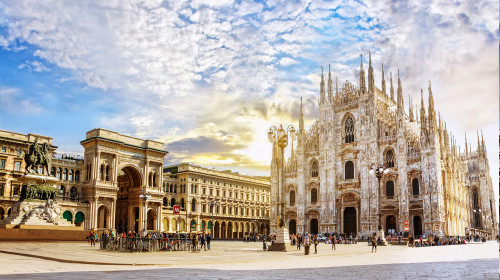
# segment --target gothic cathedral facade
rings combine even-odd
[[[271,218],[271,228],[275,229],[279,213],[276,204],[285,203],[285,222],[291,233],[352,233],[367,236],[375,232],[380,224],[386,234],[404,232],[415,235],[434,234],[445,236],[475,234],[494,236],[498,233],[495,202],[484,140],[478,136],[478,148],[473,152],[468,146],[462,151],[435,108],[430,81],[428,88],[427,106],[424,106],[424,97],[421,91],[421,110],[414,110],[410,99],[408,114],[404,108],[402,85],[398,70],[397,89],[394,88],[391,73],[389,88],[387,93],[383,65],[381,88],[376,88],[370,54],[367,83],[361,55],[359,88],[347,81],[339,88],[336,80],[333,85],[330,69],[326,83],[322,70],[320,86],[319,116],[307,132],[304,127],[304,117],[301,103],[297,145],[291,148],[291,155],[286,161],[277,144],[273,144],[273,153],[271,165]]]

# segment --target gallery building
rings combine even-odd
[[[85,139],[81,141],[84,151],[83,157],[66,155],[55,156],[56,147],[52,143],[52,137],[33,134],[26,135],[7,131],[0,131],[0,220],[6,219],[11,213],[13,205],[19,200],[26,166],[24,156],[35,139],[40,143],[49,143],[53,154],[49,168],[51,174],[45,174],[57,179],[57,202],[61,209],[62,218],[83,230],[96,229],[115,229],[119,232],[130,231],[142,232],[144,230],[174,232],[214,231],[215,236],[221,238],[241,238],[246,235],[269,232],[269,199],[270,185],[269,180],[239,174],[228,171],[217,171],[190,164],[184,164],[163,168],[164,159],[167,154],[164,143],[127,136],[114,131],[99,128],[87,132]],[[179,213],[174,213],[174,206],[179,206]],[[47,173],[41,168],[37,168],[39,173]]]

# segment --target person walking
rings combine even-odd
[[[377,249],[377,238],[376,233],[373,233],[372,240],[371,238],[372,246],[372,251],[370,252],[374,252],[374,249],[376,254]]]
[[[207,235],[207,241],[206,239],[207,245],[208,250],[210,250],[210,246],[211,240],[212,239],[210,234]]]
[[[336,236],[332,234],[332,238],[331,240],[332,246],[332,250],[336,250],[336,244],[335,246],[336,242]]]
[[[318,240],[317,235],[314,235],[313,239],[315,251],[315,254],[317,254],[317,247],[319,243]]]
[[[301,250],[302,236],[303,235],[299,235],[297,238],[297,250]]]

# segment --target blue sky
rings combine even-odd
[[[270,145],[267,140],[267,128],[278,123],[298,124],[298,106],[303,95],[308,126],[316,119],[321,67],[331,64],[333,76],[357,84],[360,52],[366,59],[370,49],[375,70],[375,83],[379,88],[383,62],[387,81],[391,70],[395,76],[400,69],[406,107],[409,95],[418,102],[421,88],[425,89],[431,79],[436,106],[463,149],[465,131],[475,149],[476,131],[483,130],[495,187],[498,183],[496,175],[498,168],[498,92],[499,62],[498,2],[488,1],[223,1],[51,1],[1,0],[0,9],[0,129],[26,133],[37,133],[53,137],[60,153],[82,154],[80,143],[88,130],[100,127],[139,137],[164,141],[169,152],[166,164],[188,161],[224,169],[229,168],[253,175],[269,175]]]

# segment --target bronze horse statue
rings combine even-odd
[[[40,165],[48,171],[45,173],[50,175],[48,168],[50,161],[50,153],[51,151],[50,146],[47,142],[42,144],[38,143],[38,139],[37,137],[29,149],[29,153],[25,155],[24,159],[26,163],[26,173],[38,173],[38,170],[32,168]],[[43,168],[42,171],[43,174]]]

